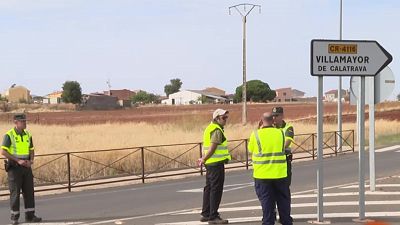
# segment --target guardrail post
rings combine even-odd
[[[314,161],[315,159],[315,139],[314,141],[315,136],[313,132],[311,135],[312,135],[312,157]]]
[[[202,152],[202,143],[199,143],[199,153],[201,159],[203,155]],[[203,169],[203,165],[200,165],[200,173],[202,177],[204,172]],[[197,164],[197,161],[196,162]]]
[[[351,138],[353,139],[352,144],[352,149],[354,153],[355,149],[355,132],[353,129],[352,132],[351,131],[353,137]]]
[[[335,156],[337,156],[338,148],[337,142],[338,143],[337,141],[338,139],[337,138],[339,137],[336,137],[340,134],[339,133],[335,131],[334,134],[335,148]]]
[[[248,147],[248,141],[249,140],[245,139],[245,152],[246,156],[245,154],[246,162],[246,170],[250,169],[249,168],[249,159],[248,154],[249,156]]]
[[[68,192],[71,192],[71,187],[72,189],[71,182],[71,164],[70,157],[70,153],[67,153],[67,161],[68,177]]]
[[[144,152],[144,147],[141,147],[141,151],[142,167],[142,183],[145,183],[145,167]]]

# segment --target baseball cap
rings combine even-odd
[[[281,107],[274,107],[272,110],[272,115],[276,115],[283,114],[283,108]]]
[[[26,121],[26,115],[24,114],[15,114],[13,117],[14,120],[21,121]]]
[[[229,111],[222,109],[216,109],[213,114],[213,119],[215,119],[219,116],[225,115],[225,114],[229,112]]]

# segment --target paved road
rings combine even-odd
[[[37,202],[38,214],[46,219],[46,224],[133,224],[138,225],[171,224],[202,224],[197,221],[199,217],[197,210],[201,207],[202,188],[204,184],[204,177],[192,177],[186,179],[95,190],[38,197]],[[352,184],[357,184],[358,176],[358,153],[352,153],[324,160],[325,170],[325,196],[326,205],[324,211],[333,224],[353,224],[352,219],[358,217],[358,188]],[[380,218],[395,224],[400,224],[400,185],[400,167],[398,163],[400,158],[400,148],[376,153],[377,177],[381,178],[378,182],[379,186],[376,193],[367,193],[367,216],[374,218]],[[222,216],[228,218],[235,224],[260,224],[261,211],[254,190],[250,171],[233,171],[227,173],[225,189],[221,209]],[[307,224],[306,222],[315,218],[316,208],[315,204],[316,198],[313,191],[316,187],[316,160],[294,163],[294,176],[292,185],[293,201],[293,214],[296,220],[295,224]],[[0,201],[0,224],[7,224],[9,216],[8,201]]]

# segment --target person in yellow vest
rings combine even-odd
[[[273,122],[274,124],[272,113],[268,112],[263,114],[262,121],[262,127],[253,132],[252,131],[248,145],[248,149],[251,154],[253,169],[253,176],[255,183],[255,190],[262,207],[263,214],[262,225],[275,225],[275,205],[278,206],[280,221],[283,225],[292,225],[293,221],[290,215],[291,213],[290,202],[291,200],[287,175],[287,164],[285,152],[284,150],[285,138],[283,131],[277,128],[273,127]]]
[[[292,125],[284,120],[284,112],[282,107],[274,107],[272,110],[272,114],[274,118],[274,127],[282,129],[285,135],[285,151],[287,158],[288,174],[289,186],[290,186],[292,178],[292,162],[293,158],[292,151],[292,144],[294,140],[294,129]]]
[[[20,215],[20,195],[22,189],[25,211],[25,222],[41,222],[42,219],[35,215],[34,185],[33,180],[33,176],[31,167],[34,162],[34,148],[31,135],[26,129],[26,114],[15,114],[14,119],[15,127],[10,130],[5,134],[1,148],[2,148],[2,155],[8,159],[5,162],[8,179],[10,194],[11,219],[12,224],[18,224],[18,220]]]
[[[221,218],[218,211],[222,196],[225,176],[225,170],[224,165],[232,158],[227,148],[228,143],[224,131],[224,127],[227,121],[229,113],[227,110],[221,109],[216,109],[213,114],[213,120],[206,128],[203,135],[203,156],[198,161],[199,166],[205,165],[206,169],[206,184],[203,193],[203,203],[200,222],[208,222],[210,224],[228,224],[228,220]]]

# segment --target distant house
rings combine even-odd
[[[22,102],[26,103],[30,103],[32,99],[31,100],[30,90],[29,90],[23,86],[15,86],[15,83],[13,86],[8,89],[5,93],[5,97],[7,98],[8,102],[15,103],[22,103]]]
[[[325,91],[324,99],[325,101],[330,102],[336,102],[338,101],[337,97],[338,99],[338,90],[336,89],[332,90],[330,90],[326,92]],[[341,101],[345,101],[346,97],[347,96],[349,95],[348,91],[347,91],[343,89],[342,90],[342,97]]]
[[[131,99],[134,95],[135,97],[136,92],[126,89],[122,89],[120,90],[114,90],[104,91],[104,94],[111,96],[117,97],[119,105],[123,107],[127,107],[131,106]]]
[[[287,102],[298,101],[298,99],[303,98],[305,94],[305,92],[300,91],[296,89],[293,89],[290,87],[286,88],[280,88],[275,90],[276,94],[275,101],[278,102]]]
[[[61,98],[63,91],[56,91],[54,92],[53,92],[45,96],[44,100],[43,98],[43,103],[50,104],[58,104],[62,103],[62,96]]]
[[[95,93],[93,94],[87,94],[83,95],[82,107],[83,109],[94,110],[103,110],[116,109],[121,107],[118,103],[118,98],[114,96],[111,96],[100,93]]]
[[[44,97],[40,96],[32,96],[32,102],[38,104],[42,104],[43,102]]]
[[[161,104],[174,105],[183,105],[194,104],[213,103],[229,103],[229,101],[227,97],[220,95],[215,94],[217,93],[210,93],[203,90],[184,90],[168,95],[168,99],[162,100]],[[225,93],[224,90],[223,93]]]

